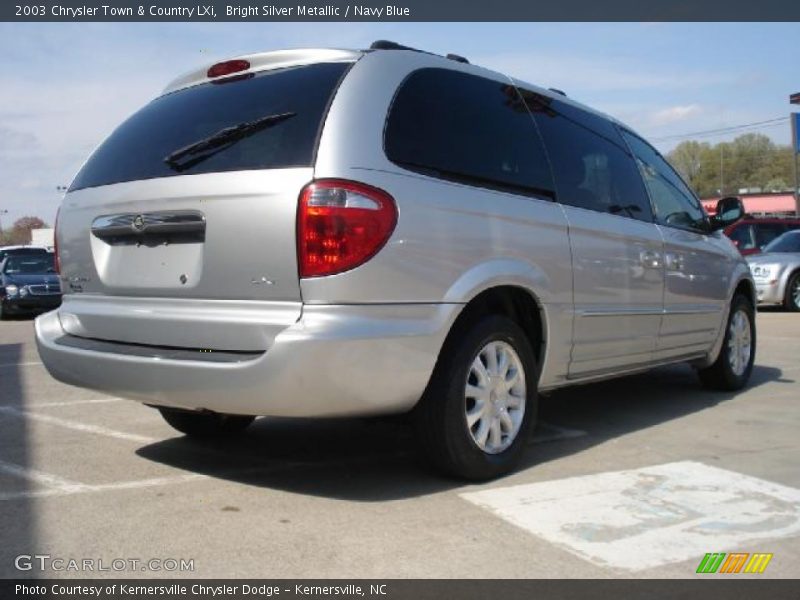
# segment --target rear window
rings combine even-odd
[[[312,165],[320,127],[331,98],[349,63],[321,63],[312,65],[268,71],[192,87],[157,98],[136,113],[115,130],[90,158],[75,178],[71,190],[129,181],[177,175],[273,168],[303,167]],[[255,122],[256,126],[227,139],[217,139],[204,147],[195,145],[230,128]],[[193,151],[175,156],[180,151],[185,151],[194,145]]]
[[[5,262],[4,271],[5,274],[35,274],[40,273],[55,272],[54,255],[10,255]]]

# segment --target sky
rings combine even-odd
[[[450,52],[466,56],[470,61],[537,85],[562,89],[572,98],[619,118],[648,138],[665,153],[678,142],[659,138],[785,117],[792,111],[787,96],[800,90],[800,23],[691,24],[671,23],[595,23],[591,24],[511,23],[242,23],[0,23],[0,219],[4,228],[23,215],[34,215],[52,223],[63,193],[56,188],[68,185],[89,154],[121,121],[158,94],[176,76],[214,61],[242,54],[294,47],[362,48],[381,38],[443,54]],[[790,144],[790,128],[786,121],[760,130],[778,143]],[[735,136],[703,138],[712,143]]]

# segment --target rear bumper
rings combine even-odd
[[[37,348],[49,373],[62,382],[103,391],[151,404],[238,414],[301,417],[325,417],[398,413],[411,409],[424,391],[445,337],[462,306],[458,304],[303,306],[301,319],[279,332],[266,352],[216,357],[202,356],[198,351],[150,352],[137,345],[97,343],[66,333],[58,310],[41,316],[35,322]]]

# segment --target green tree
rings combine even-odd
[[[763,134],[750,133],[739,136],[730,142],[723,142],[713,145],[706,142],[684,141],[667,154],[667,158],[671,163],[693,188],[700,197],[711,197],[721,195],[738,193],[739,188],[759,188],[764,191],[789,191],[792,185],[786,183],[794,181],[792,148],[788,146],[777,145]]]

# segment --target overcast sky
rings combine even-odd
[[[61,195],[55,187],[68,184],[89,153],[123,119],[154,96],[176,75],[215,60],[241,54],[291,47],[366,47],[376,39],[388,39],[440,53],[455,52],[474,62],[542,86],[561,88],[571,97],[616,116],[650,138],[718,128],[786,116],[790,111],[788,94],[800,91],[800,24],[380,24],[332,23],[272,24],[268,23],[104,24],[1,24],[0,36],[0,213],[4,228],[22,215],[37,215],[52,223]],[[790,143],[789,125],[784,123],[762,130],[778,143]],[[656,143],[666,152],[675,142]]]

